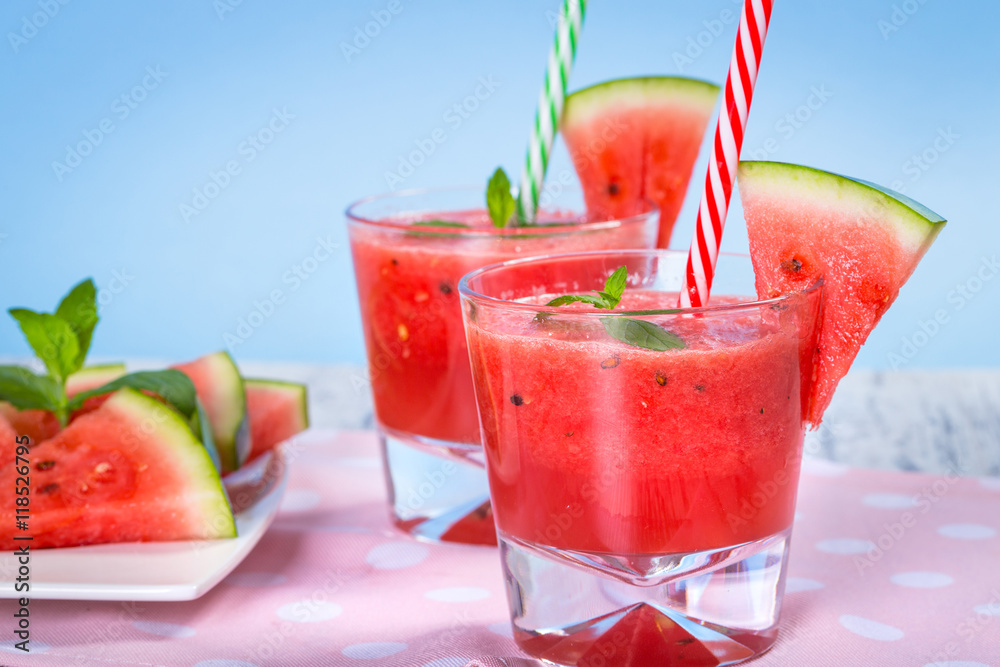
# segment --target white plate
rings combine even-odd
[[[277,512],[287,481],[287,466],[280,447],[224,479],[236,516],[238,537],[230,539],[172,542],[126,543],[30,551],[30,589],[27,593],[14,591],[18,568],[17,557],[10,553],[0,554],[0,598],[15,598],[75,600],[140,601],[180,601],[198,598],[217,584],[243,560],[261,538]]]

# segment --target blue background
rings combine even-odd
[[[552,36],[557,0],[518,2],[399,1],[397,14],[388,13],[389,0],[350,2],[231,0],[147,3],[16,0],[0,6],[0,142],[0,305],[51,309],[68,287],[89,274],[101,288],[102,320],[94,345],[95,356],[187,359],[224,346],[224,336],[277,288],[286,298],[234,353],[244,359],[362,362],[363,347],[342,211],[355,198],[388,190],[385,175],[438,127],[447,138],[403,183],[404,187],[482,182],[498,163],[518,174]],[[743,154],[803,163],[897,187],[951,221],[858,358],[868,367],[996,366],[1000,279],[988,264],[1000,247],[995,197],[1000,149],[1000,51],[996,39],[1000,5],[987,2],[857,0],[818,3],[777,1]],[[618,76],[658,73],[691,75],[723,83],[737,25],[719,18],[740,8],[733,0],[630,2],[593,1],[589,9],[571,89]],[[446,123],[444,113],[475,91],[481,77],[495,81],[496,88],[462,124]],[[674,241],[684,247],[690,236],[706,162],[703,149]],[[197,214],[181,213],[231,160],[239,167]],[[12,321],[0,317],[0,356],[29,354]],[[52,166],[103,125],[100,142],[69,171]],[[746,250],[741,211],[734,201],[723,249]],[[288,277],[316,249],[319,242],[338,246],[299,283]],[[353,53],[344,50],[374,17],[389,22]],[[920,328],[940,310],[948,321],[928,336]],[[552,169],[568,169],[565,150],[559,145]],[[251,151],[246,138],[258,134],[269,143]]]

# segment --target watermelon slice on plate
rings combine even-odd
[[[192,381],[210,422],[215,446],[218,451],[223,473],[231,472],[239,468],[248,458],[250,451],[250,429],[247,413],[246,397],[242,379],[235,363],[227,352],[221,351],[200,358],[194,361],[173,366],[187,375]]]
[[[559,127],[581,183],[588,212],[591,217],[610,219],[634,215],[642,211],[647,201],[653,201],[660,209],[659,247],[667,248],[719,90],[718,86],[704,81],[680,77],[656,76],[612,80],[577,91],[567,97]]]
[[[253,459],[309,427],[308,426],[307,391],[305,385],[289,382],[261,379],[245,379],[244,382],[250,425],[252,447],[249,459]]]
[[[165,541],[236,537],[234,518],[215,466],[182,417],[164,404],[130,388],[117,391],[101,407],[77,419],[51,439],[30,449],[31,511],[29,518],[33,549],[129,541]],[[0,544],[5,551],[15,549],[15,507],[12,494],[0,509]],[[0,468],[0,482],[15,489],[16,464],[12,455]]]
[[[738,183],[746,222],[758,298],[768,298],[807,287],[822,276],[824,294],[817,353],[813,373],[813,383],[807,418],[814,428],[819,425],[840,379],[847,373],[860,348],[945,225],[945,219],[913,200],[874,184],[807,167],[775,162],[741,162],[738,171]]]

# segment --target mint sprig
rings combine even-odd
[[[516,208],[516,201],[511,192],[511,184],[508,177],[502,168],[498,167],[488,181],[486,199],[488,212],[494,226],[502,229],[510,224]]]
[[[599,318],[607,334],[615,339],[635,347],[657,351],[685,348],[686,344],[680,337],[657,324],[644,320],[620,316]],[[604,290],[593,290],[596,295],[588,294],[569,294],[560,296],[548,302],[545,306],[560,306],[576,302],[587,303],[601,309],[613,310],[620,302],[625,290],[627,278],[627,267],[621,266],[606,279]],[[653,314],[678,312],[675,308],[661,311],[625,311],[629,314]],[[543,313],[539,313],[535,320],[544,321]]]
[[[173,369],[131,373],[97,388],[80,393],[69,400],[65,388],[68,377],[83,368],[95,328],[98,322],[96,291],[92,279],[86,279],[72,288],[59,304],[54,313],[43,313],[24,308],[13,308],[8,311],[17,322],[29,345],[46,368],[47,375],[40,375],[20,366],[0,366],[0,401],[7,401],[19,410],[40,409],[55,413],[62,427],[66,425],[71,414],[82,406],[88,398],[109,393],[124,387],[151,392],[161,397],[191,421],[196,420],[197,398],[192,381],[181,372]]]
[[[560,306],[576,302],[587,303],[601,309],[614,309],[621,300],[626,286],[627,270],[625,266],[621,266],[606,279],[604,290],[593,290],[597,296],[589,294],[569,294],[558,297],[545,304],[547,306]]]

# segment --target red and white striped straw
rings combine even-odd
[[[688,259],[684,285],[680,294],[681,308],[698,307],[707,304],[734,182],[754,87],[756,81],[774,0],[744,0],[742,14],[724,92],[725,108],[720,111],[711,157],[697,219],[695,232]]]

